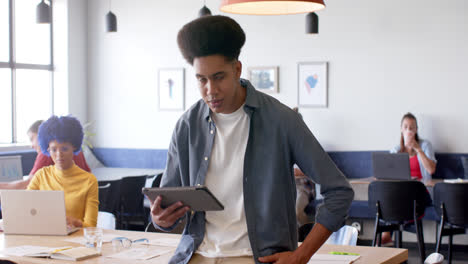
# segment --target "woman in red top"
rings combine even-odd
[[[427,182],[431,180],[436,168],[436,161],[432,144],[427,140],[421,139],[418,134],[418,127],[416,118],[412,113],[408,113],[403,116],[401,123],[401,129],[400,144],[390,151],[392,153],[409,153],[410,161],[411,177]]]
[[[39,146],[37,138],[39,127],[42,124],[43,120],[39,120],[34,122],[28,130],[27,133],[31,143],[31,147],[37,152],[37,156],[32,169],[29,175],[28,179],[15,181],[11,182],[0,183],[0,189],[26,189],[26,188],[33,177],[36,171],[42,168],[47,166],[54,165],[52,158],[42,154],[41,150]],[[91,172],[91,170],[86,162],[86,161],[82,152],[80,152],[73,157],[75,164],[87,172]]]
[[[436,161],[432,144],[427,140],[419,139],[417,121],[415,115],[408,113],[403,116],[401,123],[401,129],[400,144],[393,148],[390,152],[393,153],[408,153],[410,161],[410,172],[412,178],[426,182],[431,180],[436,168]],[[382,245],[392,241],[391,232],[382,232]],[[430,204],[430,198],[427,194],[427,203]]]

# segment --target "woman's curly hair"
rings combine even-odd
[[[205,16],[194,20],[183,26],[178,33],[177,40],[179,48],[183,56],[189,64],[193,65],[194,59],[198,57],[203,57],[213,55],[224,55],[228,61],[238,59],[241,49],[245,42],[246,38],[245,33],[237,22],[229,17],[216,15],[218,16]]]
[[[48,150],[50,142],[55,140],[60,143],[70,143],[74,148],[74,154],[77,155],[81,151],[81,147],[83,139],[83,129],[78,119],[71,116],[61,116],[59,117],[54,115],[40,125],[38,133],[38,137],[39,145],[43,154],[50,156],[50,154]]]

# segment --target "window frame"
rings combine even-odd
[[[20,146],[24,144],[18,143],[17,118],[17,114],[16,107],[17,103],[16,92],[16,69],[42,70],[49,71],[50,79],[49,94],[51,98],[50,105],[50,112],[54,114],[54,57],[53,53],[54,49],[53,22],[53,0],[49,0],[51,12],[51,22],[49,26],[50,34],[50,60],[49,64],[41,64],[17,63],[15,55],[16,51],[15,40],[15,1],[22,1],[20,0],[8,0],[9,31],[9,62],[4,62],[0,61],[0,68],[6,68],[11,70],[11,113],[12,117],[11,122],[11,135],[10,142],[5,144],[0,144],[0,149],[3,145],[7,146],[16,145]]]

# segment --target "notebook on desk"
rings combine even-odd
[[[408,153],[394,153],[396,154],[378,152],[374,152],[372,155],[373,175],[376,179],[389,180],[411,180],[409,157]]]
[[[3,229],[5,234],[45,235],[67,235],[80,229],[67,227],[64,195],[64,191],[43,191],[21,190],[1,190],[0,193],[2,206],[3,224]]]

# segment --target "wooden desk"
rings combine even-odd
[[[324,245],[318,252],[323,254],[332,251],[337,251],[358,253],[362,256],[355,264],[377,263],[394,264],[400,263],[408,259],[408,249],[383,248],[373,247],[348,246]],[[104,243],[102,250],[103,256],[89,259],[77,262],[71,261],[66,261],[51,259],[24,257],[17,257],[7,256],[0,253],[0,259],[8,259],[20,263],[30,264],[45,263],[83,263],[92,264],[97,263],[101,264],[112,263],[167,263],[172,255],[171,253],[145,261],[134,261],[114,259],[103,257],[114,253],[111,243]],[[10,235],[0,234],[0,251],[8,247],[13,247],[23,245],[30,245],[54,247],[79,245],[64,240],[69,238],[82,236],[82,230],[69,236],[32,236]],[[124,236],[131,239],[137,239],[141,238],[154,239],[166,237],[167,238],[176,238],[181,236],[179,235],[158,233],[148,233],[131,231],[113,230],[104,230],[105,234],[110,233],[119,236]],[[157,246],[147,246],[150,248],[162,248]]]
[[[91,258],[77,262],[43,258],[21,257],[8,256],[0,252],[0,258],[1,259],[6,259],[23,264],[52,263],[84,263],[88,264],[95,263],[103,264],[138,263],[167,263],[172,255],[172,253],[168,254],[145,261],[139,260],[120,260],[112,258],[107,258],[103,256],[114,254],[113,248],[111,243],[103,243],[101,257]],[[83,236],[82,230],[79,231],[69,236],[36,236],[14,235],[6,235],[2,233],[0,235],[0,250],[1,251],[5,248],[26,245],[53,247],[70,246],[83,246],[81,245],[63,240]],[[157,233],[148,233],[131,231],[115,230],[104,230],[104,234],[113,233],[117,237],[123,236],[133,240],[142,238],[153,239],[160,237],[165,237],[178,238],[180,235]],[[162,248],[164,247],[153,246],[149,245],[148,248]]]
[[[376,178],[372,177],[366,177],[368,178],[350,179],[349,181],[355,193],[355,195],[354,200],[363,201],[367,201],[368,199],[368,189],[369,185],[371,182],[376,180]],[[433,179],[426,183],[425,184],[432,198],[433,194],[433,188],[436,183],[443,182],[443,179]]]
[[[326,254],[331,251],[347,252],[356,253],[360,254],[362,256],[353,264],[367,264],[371,263],[376,264],[380,263],[385,264],[398,264],[403,262],[408,259],[408,250],[406,249],[379,247],[353,246],[324,245],[319,249],[318,253]]]

